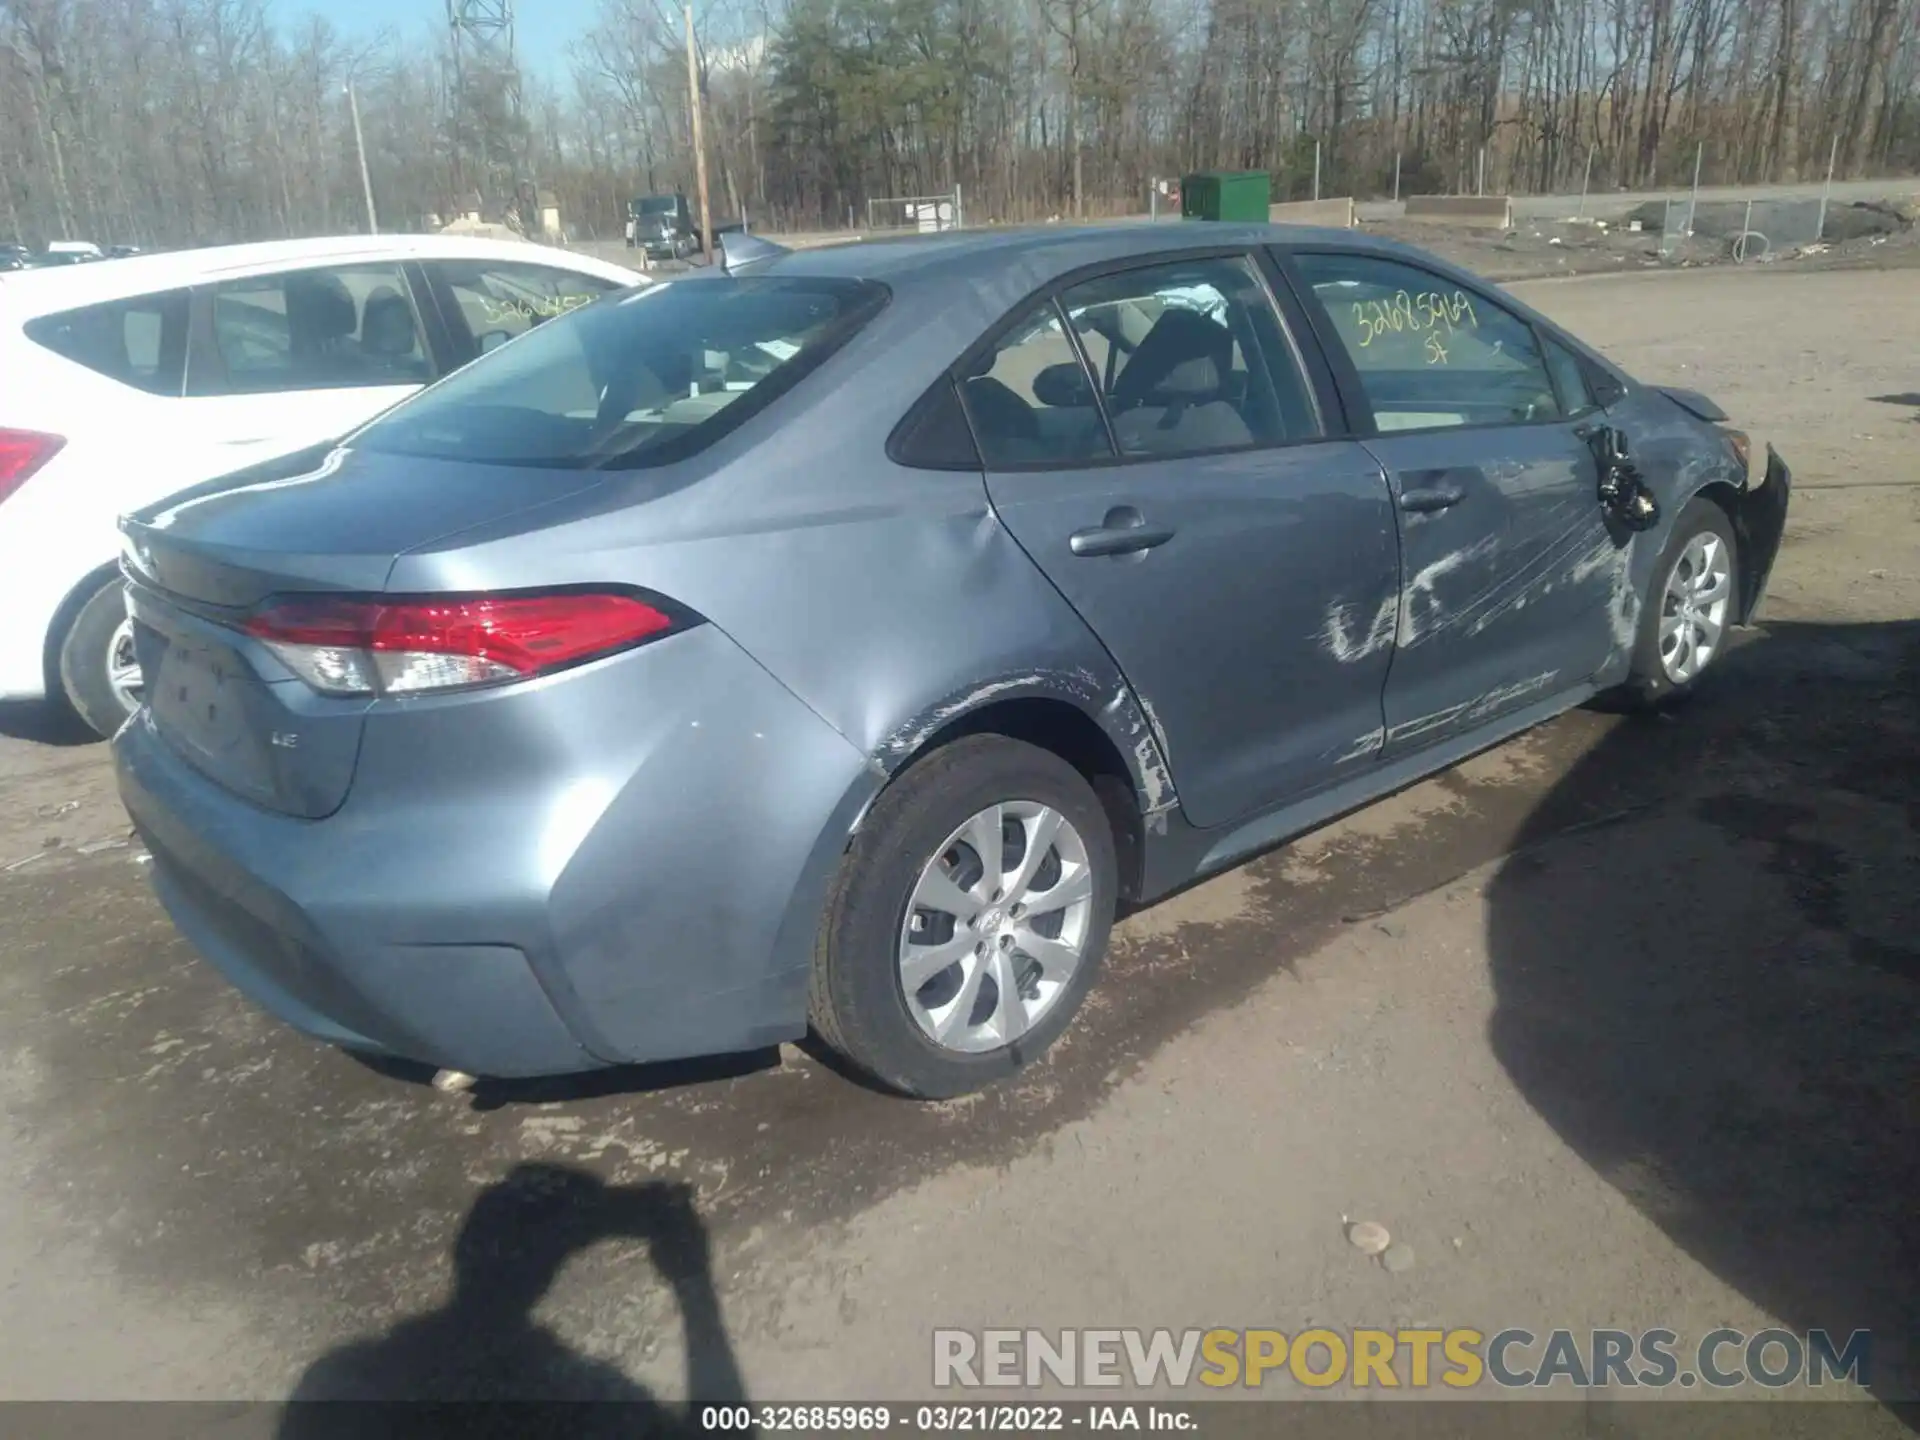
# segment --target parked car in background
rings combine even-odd
[[[11,243],[0,243],[0,272],[13,271],[27,268],[31,253],[26,246]]]
[[[29,263],[33,266],[58,266],[88,263],[104,258],[104,253],[96,243],[84,241],[50,241],[40,254],[31,257]]]
[[[529,1075],[770,1045],[812,1029],[868,1075],[921,1097],[968,1092],[1042,1055],[1095,983],[1117,903],[1155,898],[1615,687],[1652,702],[1693,688],[1762,595],[1787,515],[1789,473],[1701,396],[1644,385],[1503,292],[1418,250],[1347,232],[1214,224],[1007,232],[769,255],[745,276],[704,271],[585,307],[378,418],[297,477],[204,484],[123,522],[129,605],[151,699],[114,740],[119,784],[165,906],[196,947],[259,1004],[318,1037],[479,1075]]]
[[[303,240],[175,252],[9,276],[0,292],[0,527],[0,698],[64,700],[94,729],[111,734],[137,702],[141,681],[115,563],[119,514],[185,486],[343,435],[393,403],[537,323],[645,278],[635,271],[581,255],[526,244],[444,236],[382,236]]]
[[[676,192],[640,197],[629,201],[626,234],[627,247],[640,250],[648,260],[684,260],[702,249],[701,234],[685,196]]]

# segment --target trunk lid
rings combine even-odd
[[[370,698],[321,695],[291,673],[269,649],[242,629],[249,613],[271,596],[307,593],[381,593],[400,553],[587,489],[599,482],[592,473],[487,467],[481,484],[472,465],[366,452],[333,451],[317,467],[282,476],[263,466],[207,482],[122,519],[123,561],[146,695],[147,720],[174,751],[215,783],[267,809],[318,819],[340,808],[350,786]]]

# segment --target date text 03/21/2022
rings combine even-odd
[[[701,1430],[708,1433],[751,1432],[880,1434],[896,1429],[927,1433],[964,1432],[1026,1433],[1075,1429],[1191,1432],[1199,1424],[1191,1412],[1177,1405],[1138,1403],[1076,1405],[981,1404],[863,1405],[747,1405],[703,1407],[700,1413]]]

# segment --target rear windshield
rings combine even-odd
[[[888,300],[886,288],[869,281],[820,278],[706,277],[670,282],[611,296],[540,325],[376,420],[353,439],[354,446],[380,452],[444,459],[557,468],[612,468],[670,463],[704,448],[770,403],[865,324]]]
[[[649,197],[634,202],[634,210],[641,215],[658,215],[676,213],[679,207],[676,197]]]

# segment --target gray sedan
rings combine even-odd
[[[758,1047],[814,1031],[865,1073],[915,1096],[965,1093],[1036,1058],[1064,1031],[1096,978],[1117,905],[1144,903],[1609,690],[1657,705],[1689,692],[1760,601],[1785,522],[1790,476],[1703,396],[1642,385],[1504,293],[1417,250],[1344,232],[1196,224],[964,235],[813,251],[619,293],[541,326],[394,409],[297,473],[211,481],[126,520],[124,570],[148,699],[115,740],[119,782],[167,909],[197,948],[256,1002],[316,1037],[475,1075],[523,1076]]]

